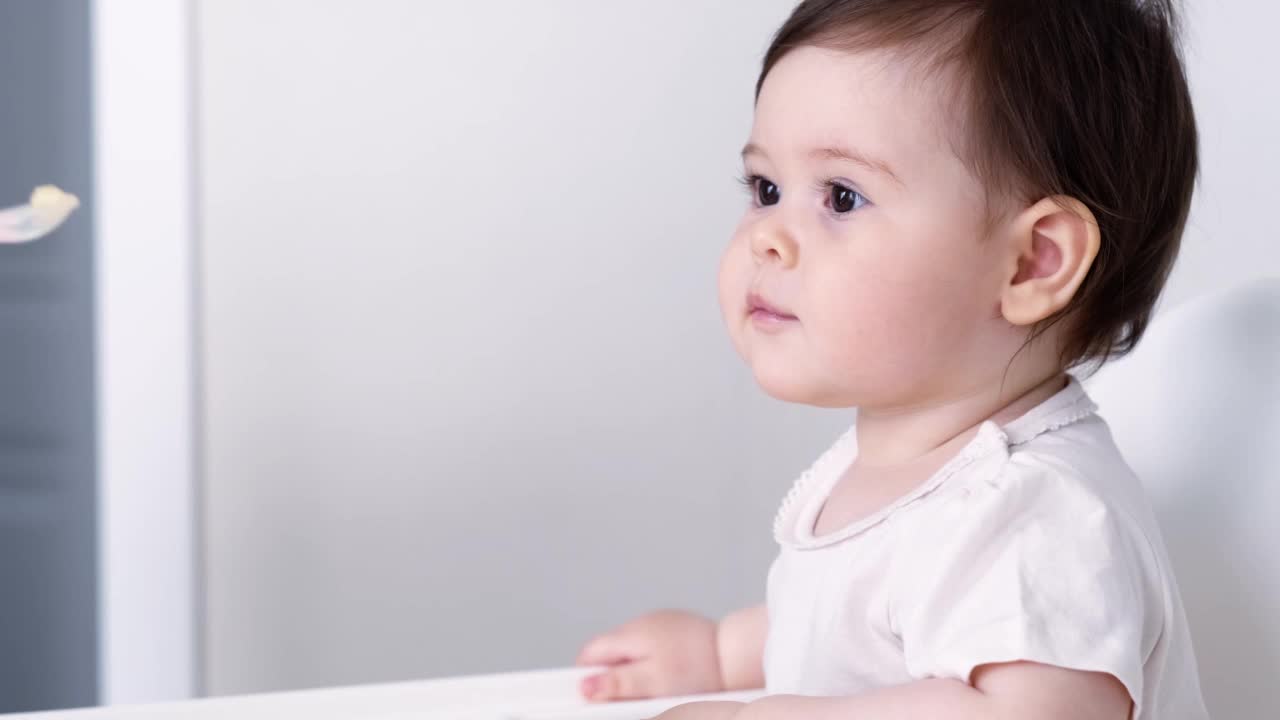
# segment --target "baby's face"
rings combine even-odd
[[[1010,327],[999,315],[1000,288],[1008,273],[999,235],[986,236],[986,194],[953,149],[959,113],[948,113],[941,99],[944,79],[922,77],[885,52],[849,54],[803,47],[784,57],[771,71],[761,91],[744,160],[745,176],[753,179],[750,204],[723,257],[720,274],[720,303],[732,340],[765,390],[779,399],[832,407],[891,407],[926,402],[977,387],[1010,358]]]

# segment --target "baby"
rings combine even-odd
[[[1197,135],[1169,0],[805,0],[794,10],[767,51],[757,87],[753,129],[742,153],[750,204],[723,257],[719,280],[724,319],[734,344],[764,390],[779,400],[857,410],[856,423],[800,478],[782,504],[773,530],[781,550],[768,575],[766,605],[738,611],[717,622],[674,610],[643,616],[587,643],[578,662],[611,667],[583,681],[586,697],[601,701],[764,687],[770,696],[748,704],[712,702],[681,705],[662,718],[1036,719],[1089,718],[1181,720],[1206,717],[1184,612],[1153,512],[1086,393],[1067,370],[1094,366],[1130,350],[1142,335],[1178,250],[1197,172]]]

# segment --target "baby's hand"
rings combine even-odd
[[[719,664],[717,644],[717,622],[684,611],[666,610],[641,616],[590,641],[580,653],[576,663],[583,666],[602,665],[612,666],[604,673],[586,678],[582,684],[582,695],[592,701],[625,700],[719,692],[724,690]]]

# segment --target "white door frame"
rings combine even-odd
[[[197,471],[196,265],[194,0],[92,0],[95,176],[94,203],[96,288],[99,500],[99,699],[104,705],[187,699],[200,694],[200,553]]]

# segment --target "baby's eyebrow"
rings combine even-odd
[[[885,175],[901,186],[905,185],[900,178],[886,162],[842,146],[819,147],[808,153],[811,158],[819,160],[831,160],[851,162],[872,171]],[[759,145],[749,142],[743,147],[742,154],[743,159],[751,155],[757,155],[761,157],[768,157]]]
[[[889,165],[885,162],[876,158],[860,153],[852,149],[840,146],[828,147],[818,148],[810,152],[810,156],[818,159],[844,161],[850,162],[866,168],[872,171],[886,175],[899,185],[905,185]]]

